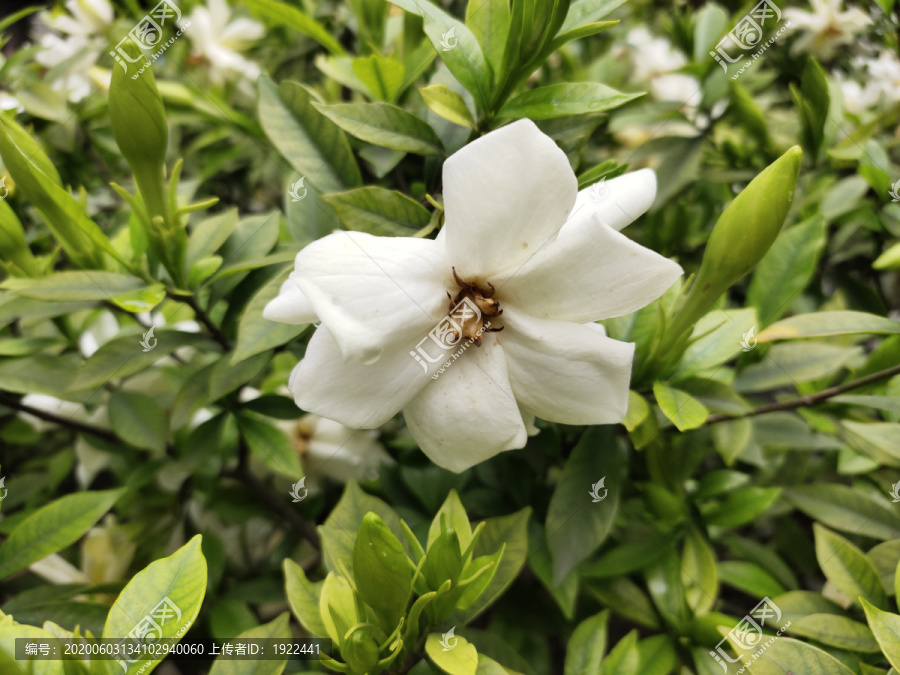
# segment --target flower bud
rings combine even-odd
[[[701,265],[689,292],[680,305],[667,332],[665,347],[669,348],[695,324],[727,289],[755,267],[768,250],[779,233],[791,206],[798,176],[802,152],[799,146],[794,146],[752,180],[748,186],[733,200],[720,217],[708,241]]]
[[[164,183],[165,168],[164,163],[168,133],[164,106],[150,67],[135,75],[116,66],[113,70],[109,96],[109,111],[113,134],[117,144],[132,170],[140,192],[150,216],[163,216],[168,223]],[[140,49],[128,40],[121,46],[130,56],[141,57]]]

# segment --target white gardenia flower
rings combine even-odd
[[[205,59],[209,64],[210,79],[218,86],[229,80],[237,78],[253,81],[257,79],[261,71],[259,66],[240,54],[265,34],[265,28],[260,22],[247,18],[239,18],[229,21],[232,12],[225,0],[208,0],[207,6],[199,6],[193,9],[189,17],[189,29],[185,31],[191,42],[191,53],[193,57]]]
[[[114,8],[108,0],[67,0],[65,7],[68,13],[45,14],[42,18],[44,23],[54,30],[74,36],[91,36],[103,33],[110,26],[114,19]]]
[[[617,424],[625,415],[634,346],[611,339],[583,324],[601,319],[628,314],[656,299],[683,273],[679,265],[633,242],[618,232],[649,208],[655,197],[656,181],[652,170],[641,170],[605,182],[605,190],[579,190],[565,153],[530,120],[520,120],[474,141],[449,158],[443,166],[444,226],[436,240],[377,236],[356,232],[335,232],[309,245],[297,255],[295,270],[263,314],[269,319],[296,324],[322,321],[288,383],[298,407],[357,429],[378,428],[402,409],[410,431],[424,452],[438,465],[459,472],[506,450],[524,447],[527,416],[567,424]],[[481,320],[463,323],[463,336],[474,337],[491,320],[479,346],[470,346],[439,375],[438,371],[459,346],[440,351],[428,335],[458,302],[481,307]]]
[[[647,83],[651,96],[660,101],[677,102],[687,106],[693,101],[694,106],[699,100],[700,84],[696,77],[676,72],[688,63],[687,58],[665,38],[653,36],[646,28],[637,28],[630,31],[626,37],[626,43],[632,47],[633,76],[635,81]]]
[[[337,482],[344,483],[352,479],[357,481],[377,478],[381,463],[393,464],[394,460],[376,439],[374,432],[352,429],[338,422],[315,415],[306,415],[295,421],[288,420],[277,423],[278,427],[287,434],[300,454],[305,474],[313,482],[307,481],[306,488],[314,488],[320,477],[326,477]]]
[[[843,0],[809,0],[813,12],[809,12],[795,8],[784,9],[784,19],[790,22],[790,32],[800,31],[804,32],[794,43],[791,48],[791,53],[810,53],[824,60],[830,59],[840,47],[851,44],[856,41],[856,35],[865,30],[872,22],[866,13],[855,7],[842,11]]]

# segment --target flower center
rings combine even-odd
[[[476,346],[481,346],[481,337],[484,332],[498,332],[502,330],[503,326],[496,326],[496,319],[503,313],[497,300],[493,298],[495,290],[491,282],[484,282],[488,288],[484,288],[481,284],[464,280],[459,277],[454,266],[452,270],[454,278],[460,290],[454,297],[447,293],[450,300],[449,308],[450,318],[461,328],[462,334],[458,337],[464,337],[474,342]]]

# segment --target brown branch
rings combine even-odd
[[[42,420],[50,422],[112,442],[118,443],[123,441],[111,430],[84,423],[74,419],[37,409],[21,403],[19,399],[14,398],[0,391],[0,404],[10,408],[24,412]]]
[[[738,415],[714,414],[707,417],[706,424],[712,424],[755,416],[771,412],[792,410],[803,407],[812,407],[841,394],[891,377],[900,374],[900,364],[842,384],[821,391],[813,394],[790,400],[762,405],[746,413]]]

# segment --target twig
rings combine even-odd
[[[193,296],[168,293],[170,298],[188,305],[193,311],[196,317],[206,328],[217,342],[222,346],[225,351],[230,351],[231,347],[230,342],[218,326],[212,320],[205,310],[202,309]]]
[[[123,442],[116,434],[110,430],[88,424],[63,416],[37,409],[22,403],[18,400],[0,391],[0,404],[10,408],[24,412],[42,420],[54,423],[116,443]]]
[[[757,407],[746,413],[738,415],[714,414],[707,417],[706,424],[712,424],[755,416],[771,412],[791,410],[803,407],[811,407],[851,390],[859,388],[891,377],[900,374],[900,364],[868,375],[849,382],[823,390],[817,393],[786,401],[768,404]]]
[[[297,511],[292,508],[282,499],[275,495],[271,488],[264,483],[251,472],[248,467],[238,467],[234,469],[223,469],[221,475],[241,482],[253,492],[263,502],[273,511],[285,518],[291,527],[300,532],[307,541],[319,552],[320,544],[318,534],[314,524],[301,516]]]

